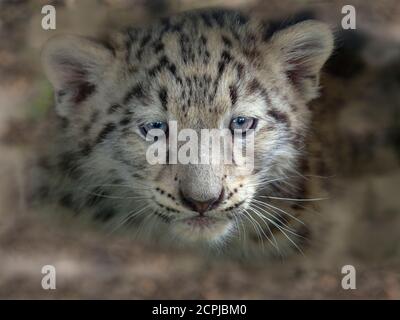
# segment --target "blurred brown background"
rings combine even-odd
[[[236,0],[122,0],[84,1],[64,0],[54,1],[0,0],[0,298],[154,298],[205,299],[333,298],[354,299],[361,298],[400,299],[400,62],[400,2],[395,0],[378,1]],[[132,241],[128,235],[106,236],[91,226],[79,225],[74,219],[62,218],[50,209],[31,209],[25,199],[29,191],[30,165],[34,157],[38,134],[52,104],[52,91],[41,70],[39,55],[44,42],[56,33],[101,34],[106,30],[142,23],[163,15],[195,8],[211,6],[238,8],[262,17],[281,18],[299,13],[329,22],[337,31],[337,50],[324,70],[322,97],[312,104],[323,113],[318,131],[326,137],[327,149],[336,170],[330,199],[323,204],[322,214],[329,217],[330,223],[325,242],[301,256],[281,261],[258,263],[228,261],[222,257],[209,259],[184,250],[173,252]],[[344,4],[353,4],[357,11],[357,31],[343,31],[340,27],[341,9]],[[57,31],[44,31],[41,27],[41,6],[52,3],[57,8]],[[57,290],[44,291],[41,287],[41,267],[48,263],[57,268]],[[341,267],[347,264],[354,265],[357,271],[357,290],[341,289]]]

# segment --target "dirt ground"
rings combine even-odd
[[[8,1],[0,0],[0,298],[53,298],[204,299],[400,299],[400,8],[400,2],[395,0],[379,1],[343,1],[179,0],[28,1],[20,0]],[[268,261],[256,263],[231,261],[221,257],[211,258],[183,250],[171,250],[137,242],[125,234],[106,236],[91,226],[80,225],[72,218],[59,217],[51,208],[33,209],[27,203],[29,169],[35,150],[33,146],[52,100],[51,89],[43,74],[40,63],[40,49],[45,41],[56,33],[101,34],[107,29],[142,23],[169,13],[207,6],[235,7],[268,18],[283,17],[301,12],[330,23],[336,30],[338,48],[328,64],[322,79],[323,95],[314,103],[327,108],[325,121],[329,126],[321,125],[322,133],[330,137],[328,151],[336,171],[332,179],[333,188],[329,200],[325,201],[321,213],[331,218],[329,234],[323,243],[318,243],[301,255],[281,261]],[[57,30],[47,32],[41,28],[41,7],[49,2],[57,7]],[[357,11],[357,31],[343,31],[340,27],[342,5],[352,3]],[[57,269],[57,290],[43,290],[41,268],[49,263]],[[353,265],[357,272],[356,290],[344,290],[341,286],[343,265]]]

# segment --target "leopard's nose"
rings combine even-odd
[[[224,197],[224,189],[222,189],[218,197],[216,197],[209,199],[205,201],[199,201],[185,195],[185,193],[181,191],[180,193],[183,204],[188,207],[188,208],[201,214],[205,213],[205,212],[216,208],[222,201]]]

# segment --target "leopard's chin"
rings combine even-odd
[[[195,216],[182,219],[176,220],[171,224],[171,231],[177,236],[181,239],[187,242],[192,243],[215,243],[223,241],[233,230],[234,226],[233,222],[226,218],[217,218],[209,216]]]

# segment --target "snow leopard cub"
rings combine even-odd
[[[281,253],[302,246],[312,223],[302,200],[309,198],[315,186],[312,175],[315,166],[310,153],[313,143],[308,134],[311,124],[311,113],[306,104],[318,95],[320,70],[333,50],[333,35],[325,24],[312,20],[286,25],[269,24],[234,11],[218,10],[203,10],[184,13],[158,21],[146,27],[132,28],[114,35],[107,43],[76,36],[58,36],[47,42],[42,55],[46,73],[54,88],[56,99],[54,138],[47,167],[50,173],[50,195],[61,204],[80,214],[100,221],[112,231],[125,228],[137,233],[139,226],[143,237],[164,242],[209,247],[222,246],[227,253]],[[151,143],[144,138],[151,129],[163,130],[163,139],[173,139],[176,133],[167,126],[174,120],[179,129],[241,129],[245,140],[247,131],[254,130],[254,171],[242,173],[239,163],[181,164],[148,164],[146,153]]]

